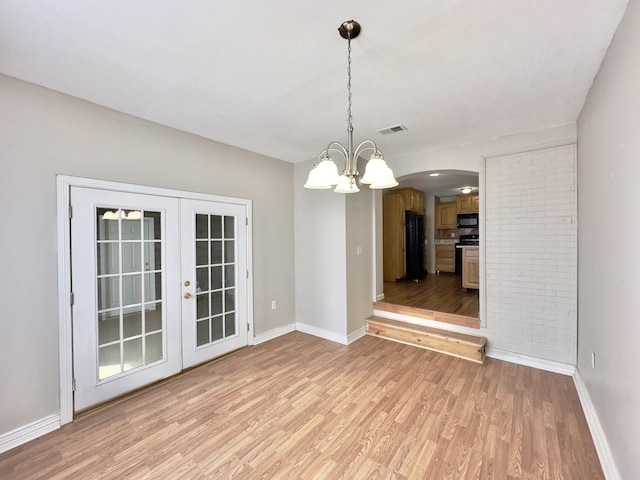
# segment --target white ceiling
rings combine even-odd
[[[575,121],[628,0],[384,0],[236,0],[232,1],[176,0],[0,0],[0,72],[148,120],[294,163],[315,158],[331,140],[346,142],[346,43],[336,30],[343,21],[354,18],[362,24],[362,34],[352,42],[354,140],[374,139],[390,163],[435,148],[567,124]],[[409,131],[383,137],[376,130],[398,124],[404,124]]]

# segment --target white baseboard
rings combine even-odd
[[[296,330],[296,324],[290,324],[283,327],[279,327],[255,336],[254,339],[253,344],[256,345],[263,343],[267,341],[292,332]]]
[[[487,356],[493,358],[556,373],[573,376],[576,370],[574,365],[553,361],[531,356],[516,353],[492,347],[489,343],[486,352]],[[477,329],[426,319],[374,309],[374,315],[383,318],[388,318],[393,320],[397,320],[442,330],[472,335],[483,335],[483,329]]]
[[[612,454],[598,416],[590,397],[588,390],[577,369],[573,377],[576,388],[591,434],[606,480],[619,480],[621,477],[613,460]]]
[[[353,332],[347,336],[347,344],[350,344],[363,337],[366,335],[366,329],[363,325],[363,327]]]
[[[530,367],[561,374],[571,376],[575,375],[576,369],[574,365],[562,363],[531,356],[511,352],[494,348],[488,345],[486,355],[489,357],[521,365]]]
[[[334,332],[323,329],[310,325],[298,322],[296,324],[296,330],[315,336],[345,345],[349,345],[349,338],[345,335],[341,335]]]
[[[48,433],[61,427],[60,415],[56,414],[44,418],[1,435],[0,436],[0,453],[2,453]]]

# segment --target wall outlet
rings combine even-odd
[[[274,300],[271,302],[271,306],[272,310],[275,310],[277,307],[277,302],[278,301]]]
[[[595,371],[595,368],[596,356],[594,351],[591,351],[591,366]]]
[[[362,256],[363,252],[363,250],[361,246],[357,246],[356,249],[356,255],[358,256]]]
[[[455,234],[453,231],[451,234],[451,238],[455,238]]]

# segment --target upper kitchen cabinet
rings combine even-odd
[[[419,213],[425,213],[424,201],[424,193],[421,191],[414,188],[401,188],[393,191],[393,193],[397,193],[401,194],[404,198],[405,202],[405,208],[407,211],[411,211]]]
[[[436,204],[436,229],[453,229],[457,228],[457,201],[445,202],[441,202],[437,199]]]
[[[457,198],[457,213],[479,213],[479,194],[470,194],[468,195],[459,195]]]

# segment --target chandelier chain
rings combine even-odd
[[[352,114],[351,110],[352,106],[351,81],[351,38],[349,35],[348,42],[348,66],[347,70],[348,76],[347,88],[348,90],[348,114],[347,118],[348,126],[348,131],[352,131]]]

